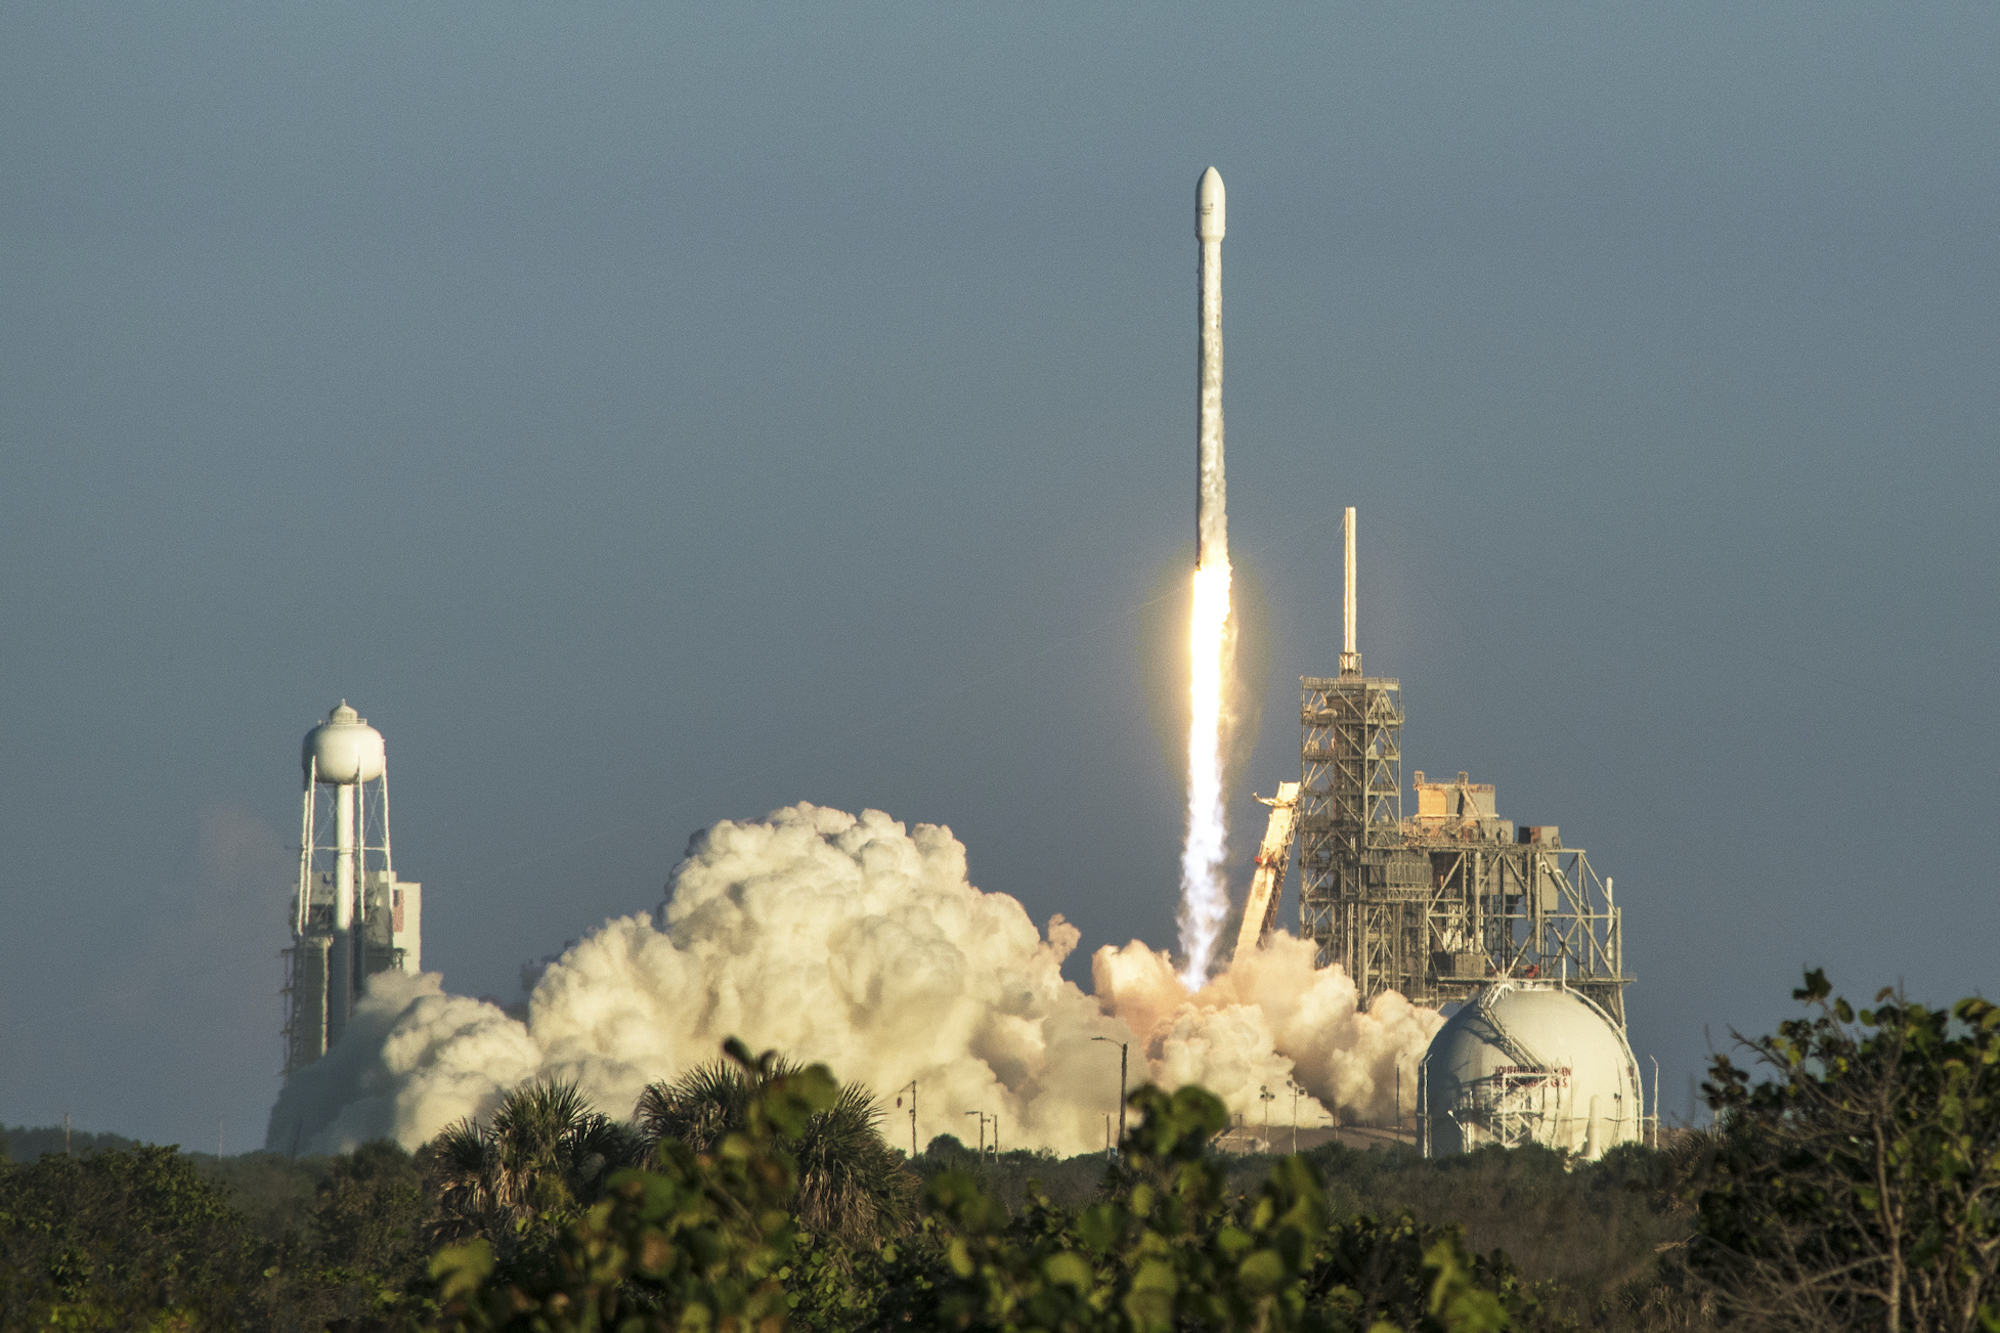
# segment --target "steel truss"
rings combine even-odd
[[[284,966],[282,1042],[285,1054],[284,1079],[324,1055],[328,1041],[328,969],[336,916],[334,860],[341,851],[333,841],[333,803],[318,801],[317,769],[309,758],[304,782],[299,871],[292,903],[292,944],[282,951]],[[393,946],[391,914],[396,885],[390,836],[387,774],[361,785],[355,794],[354,882],[357,886],[353,931],[360,948],[356,964],[362,977],[402,966],[405,950]],[[379,842],[368,841],[377,828]]]
[[[1600,879],[1583,851],[1552,839],[1516,842],[1513,824],[1499,819],[1403,819],[1400,733],[1404,718],[1398,680],[1355,675],[1302,679],[1302,749],[1298,823],[1301,936],[1314,942],[1318,966],[1339,963],[1354,980],[1364,1004],[1391,989],[1424,1006],[1468,999],[1490,980],[1505,977],[1564,978],[1623,1025],[1622,924],[1609,881]]]

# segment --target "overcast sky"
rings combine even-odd
[[[652,907],[691,830],[801,800],[949,825],[968,845],[973,879],[1104,943],[1171,943],[1182,785],[1160,733],[1162,609],[1192,553],[1195,179],[1212,162],[1229,186],[1225,317],[1232,552],[1264,609],[1265,711],[1236,809],[1238,891],[1261,821],[1247,794],[1297,775],[1297,677],[1337,669],[1339,507],[1359,506],[1364,663],[1405,686],[1406,767],[1494,782],[1506,818],[1555,825],[1615,880],[1626,914],[1632,1044],[1662,1062],[1669,1113],[1729,1027],[1768,1030],[1809,963],[1855,996],[1901,980],[1928,1001],[1991,988],[2000,910],[1994,875],[2000,364],[1999,8],[1979,5],[862,6],[6,5],[0,35],[0,1122],[58,1122],[207,1147],[258,1144],[281,1069],[279,983],[303,731],[346,697],[388,736],[398,871],[426,886],[425,959],[455,991],[517,999],[520,967],[613,916]]]

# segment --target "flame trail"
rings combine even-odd
[[[1205,984],[1230,901],[1221,868],[1225,858],[1227,830],[1223,786],[1224,731],[1223,694],[1228,675],[1226,658],[1231,571],[1226,560],[1195,570],[1190,639],[1191,673],[1188,755],[1188,817],[1182,865],[1179,923],[1185,964],[1180,980],[1192,991]]]

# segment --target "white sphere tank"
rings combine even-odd
[[[1643,1142],[1643,1101],[1636,1061],[1620,1029],[1596,1003],[1554,982],[1500,982],[1486,987],[1438,1030],[1425,1057],[1423,1089],[1434,1155],[1469,1152],[1491,1143],[1511,1147],[1532,1144],[1568,1151],[1581,1160],[1595,1160],[1617,1144]]]
[[[302,764],[307,773],[323,784],[346,785],[373,781],[381,777],[385,768],[385,744],[383,736],[344,701],[330,712],[327,721],[313,728],[304,738]]]

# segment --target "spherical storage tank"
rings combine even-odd
[[[1642,1142],[1644,1106],[1637,1065],[1621,1030],[1596,1003],[1555,983],[1499,982],[1485,988],[1438,1031],[1425,1056],[1423,1094],[1433,1154],[1463,1153],[1491,1143],[1512,1147],[1531,1143],[1567,1151],[1585,1160],[1595,1160],[1616,1144]]]
[[[303,742],[302,763],[307,773],[323,784],[342,785],[371,782],[381,777],[385,767],[385,745],[383,736],[344,701],[330,712],[328,719],[308,732]]]

